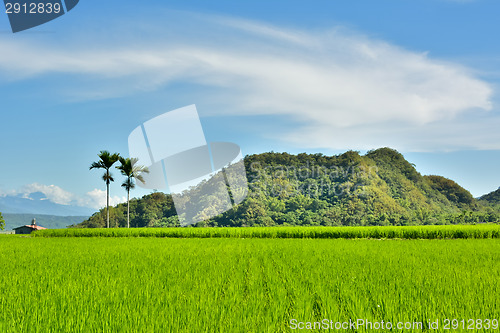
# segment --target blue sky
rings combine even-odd
[[[500,3],[494,0],[292,1],[168,1],[150,0],[146,2],[82,0],[74,10],[58,19],[29,31],[11,34],[6,14],[0,16],[0,81],[1,115],[0,148],[2,152],[0,194],[41,191],[54,201],[98,207],[104,203],[104,185],[97,171],[88,172],[88,167],[102,148],[127,154],[127,137],[132,130],[143,122],[167,111],[196,103],[208,141],[227,141],[239,143],[244,154],[271,151],[339,153],[351,149],[363,151],[384,146],[397,148],[424,174],[439,174],[453,179],[477,196],[499,188],[500,132],[499,82],[500,78],[500,44],[498,40]],[[112,188],[113,203],[122,200],[125,194],[117,181]],[[135,196],[148,193],[137,189]]]

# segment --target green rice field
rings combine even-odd
[[[499,332],[498,322],[500,310],[500,239],[391,239],[347,239],[211,237],[186,238],[138,237],[20,237],[12,235],[0,235],[0,332],[314,332],[381,332],[372,325],[392,323],[394,332],[463,332],[472,322],[477,331]],[[343,329],[350,320],[361,325]],[[447,322],[450,330],[444,330]],[[400,322],[402,329],[395,328]]]
[[[482,224],[480,225],[460,225],[391,227],[387,226],[361,227],[262,227],[240,228],[133,228],[129,229],[123,228],[99,229],[86,228],[60,229],[50,229],[36,232],[32,235],[39,237],[159,237],[182,238],[329,238],[333,239],[340,238],[350,239],[357,238],[390,238],[411,239],[482,238],[500,238],[500,224]]]

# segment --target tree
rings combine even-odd
[[[106,184],[107,196],[107,204],[106,208],[107,218],[107,228],[109,228],[109,187],[110,183],[114,181],[111,172],[110,174],[110,169],[115,162],[117,162],[120,157],[118,153],[111,154],[108,150],[104,150],[98,153],[99,161],[91,163],[89,170],[96,169],[104,169],[105,171],[102,177]]]
[[[0,230],[4,230],[5,225],[5,221],[1,213],[0,214]]]
[[[137,165],[138,158],[126,158],[120,157],[120,161],[121,165],[115,167],[120,170],[123,175],[127,177],[121,186],[125,188],[127,192],[127,228],[130,228],[130,190],[135,188],[134,178],[144,183],[144,180],[142,174],[145,173],[150,173],[147,167],[141,165]]]

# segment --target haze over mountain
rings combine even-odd
[[[95,211],[95,209],[74,205],[65,205],[56,203],[47,198],[45,194],[41,192],[33,192],[26,196],[22,194],[8,195],[0,196],[0,212],[4,213],[19,214],[40,214],[60,216],[91,216]]]

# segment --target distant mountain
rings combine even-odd
[[[493,205],[499,204],[500,202],[500,188],[496,190],[479,198],[479,200],[487,203]]]
[[[500,212],[476,199],[465,189],[452,180],[439,176],[423,176],[398,152],[389,148],[381,148],[362,155],[354,151],[334,156],[315,154],[264,153],[244,157],[250,193],[243,202],[232,209],[207,221],[201,222],[198,226],[262,226],[287,225],[403,225],[466,223],[500,221]],[[153,226],[160,227],[179,225],[171,196],[158,192],[130,201],[131,227]],[[206,211],[216,210],[220,202],[210,189],[210,181],[199,189],[192,189],[202,197],[195,203],[185,200],[185,205],[211,202]],[[121,204],[110,209],[110,226],[126,226],[126,204]],[[101,210],[76,227],[101,227],[105,225],[105,211]],[[201,210],[199,217],[210,215]]]
[[[24,225],[31,224],[32,219],[35,218],[37,225],[47,228],[52,229],[58,229],[65,228],[70,225],[81,222],[87,219],[90,216],[60,216],[37,214],[19,214],[1,213],[6,223],[5,230],[11,230],[17,227]]]
[[[26,198],[21,195],[12,195],[0,196],[0,213],[23,214],[38,214],[64,216],[90,216],[96,211],[90,208],[72,205],[64,205],[55,203],[46,198],[44,194],[40,192],[30,193],[29,198]]]

